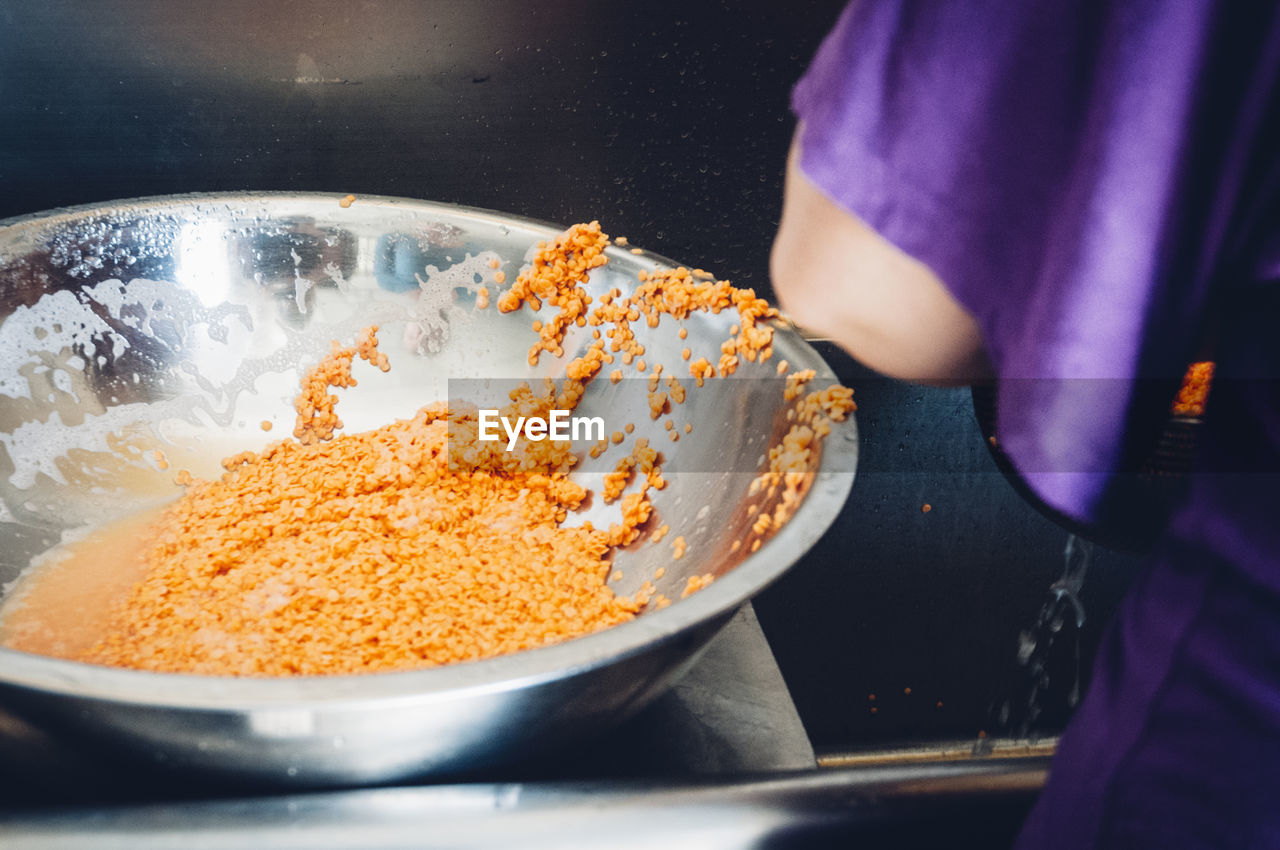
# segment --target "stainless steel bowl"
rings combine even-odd
[[[564,363],[545,356],[536,368],[527,364],[531,314],[475,309],[475,288],[484,281],[495,291],[493,259],[511,282],[537,243],[559,228],[491,212],[394,198],[361,198],[345,207],[337,195],[256,193],[149,198],[0,221],[0,585],[8,584],[38,556],[71,532],[174,498],[173,469],[157,469],[155,447],[198,474],[212,474],[227,451],[264,445],[263,419],[285,426],[300,372],[337,340],[376,320],[394,368],[361,381],[340,410],[349,430],[375,426],[486,379],[555,376]],[[597,734],[651,701],[685,671],[731,613],[812,547],[838,513],[852,483],[857,443],[852,419],[828,437],[813,488],[792,520],[753,554],[732,546],[751,526],[748,489],[769,442],[786,428],[786,410],[773,369],[779,358],[833,380],[820,356],[792,331],[778,332],[773,362],[745,367],[707,393],[689,393],[694,434],[663,446],[670,485],[654,501],[672,536],[617,553],[624,594],[664,566],[658,589],[677,600],[688,576],[712,572],[719,578],[705,590],[601,633],[510,656],[415,672],[270,680],[161,674],[112,669],[0,649],[0,705],[49,732],[182,770],[301,786],[359,783],[455,773],[552,749],[567,738]],[[686,342],[671,321],[635,329],[651,361],[680,366],[680,348],[723,340],[737,315],[731,312],[690,316]],[[615,245],[590,282],[592,290],[632,287],[639,271],[671,267],[668,260]],[[597,379],[582,407],[650,428],[643,397]],[[684,534],[690,554],[672,561],[670,540]],[[565,343],[568,356],[587,343],[586,331]]]

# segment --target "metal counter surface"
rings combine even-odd
[[[656,846],[710,850],[750,847],[800,847],[917,848],[947,846],[996,847],[1009,844],[1012,830],[1044,778],[1045,763],[987,761],[975,763],[773,774],[702,783],[514,783],[361,790],[310,795],[50,813],[0,820],[0,837],[8,848],[31,850],[89,845],[101,848],[239,848],[420,848],[648,848]]]

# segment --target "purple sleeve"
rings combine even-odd
[[[1180,374],[1229,234],[1213,231],[1215,210],[1228,225],[1241,197],[1237,165],[1251,155],[1251,135],[1207,139],[1202,80],[1222,30],[1214,4],[1163,0],[1105,3],[873,0],[848,7],[792,94],[800,125],[801,170],[820,191],[930,267],[977,320],[1000,379],[999,431],[1004,449],[1049,504],[1078,517],[1091,517],[1119,460],[1136,378]],[[1206,194],[1205,213],[1188,214],[1189,184],[1220,187]],[[1265,103],[1276,91],[1274,69],[1261,91],[1239,94]]]

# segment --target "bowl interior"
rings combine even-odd
[[[464,399],[495,408],[519,381],[562,377],[566,361],[591,344],[591,327],[573,329],[565,339],[565,356],[528,364],[535,314],[527,308],[507,314],[477,304],[482,286],[496,297],[527,265],[536,246],[558,228],[489,212],[387,198],[366,198],[344,207],[337,196],[257,195],[156,198],[9,221],[0,227],[0,586],[7,593],[40,554],[90,528],[177,498],[176,469],[207,477],[221,474],[220,459],[233,452],[260,448],[291,433],[299,377],[338,340],[348,345],[362,327],[375,323],[392,368],[385,374],[358,362],[359,387],[340,391],[339,413],[349,432],[378,426],[438,399]],[[792,332],[779,330],[769,363],[744,363],[734,376],[693,389],[683,349],[714,362],[738,315],[730,310],[633,325],[650,367],[659,363],[689,386],[688,400],[672,410],[680,441],[649,415],[647,377],[630,368],[620,383],[597,377],[575,413],[601,419],[607,435],[632,425],[662,451],[668,487],[653,496],[658,524],[671,526],[663,542],[642,541],[615,554],[617,593],[633,594],[645,580],[676,601],[690,575],[727,575],[753,556],[746,545],[757,510],[769,505],[750,493],[751,482],[766,465],[766,451],[789,427],[777,363],[817,370],[820,382],[834,380],[819,356]],[[812,493],[792,522],[819,525],[787,545],[809,546],[841,505],[857,455],[853,421],[838,427],[823,450],[823,474],[843,476],[842,484]],[[634,288],[638,274],[673,265],[661,257],[614,245],[589,282],[592,295]],[[574,475],[593,488],[631,446],[631,437],[595,460],[585,453],[595,440],[575,442],[584,457]],[[747,583],[732,586],[716,608],[739,601],[799,556],[775,554]],[[569,520],[604,525],[618,518],[618,507],[598,500]],[[673,560],[672,539],[684,536],[689,555]]]

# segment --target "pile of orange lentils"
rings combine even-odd
[[[411,418],[364,433],[344,434],[330,387],[355,387],[351,364],[358,357],[385,371],[391,367],[371,326],[351,348],[338,345],[301,379],[293,438],[225,459],[221,478],[201,481],[179,473],[187,492],[164,512],[146,552],[147,577],[114,609],[107,633],[79,660],[156,671],[255,676],[338,674],[412,669],[485,658],[554,643],[628,621],[649,604],[670,604],[647,580],[631,598],[609,589],[610,553],[645,534],[656,544],[669,528],[643,529],[653,515],[651,493],[664,487],[660,455],[642,436],[606,478],[604,500],[620,502],[622,521],[605,528],[564,524],[589,493],[568,476],[577,460],[566,443],[526,441],[516,453],[476,439],[476,411],[461,403],[428,405]],[[540,245],[531,265],[496,302],[502,312],[545,303],[557,309],[549,320],[535,322],[531,363],[544,353],[563,356],[563,338],[570,328],[593,328],[593,343],[567,364],[564,382],[516,391],[504,415],[530,415],[557,407],[573,409],[591,379],[616,358],[644,373],[644,348],[630,328],[638,320],[655,327],[663,314],[683,319],[691,311],[737,309],[739,321],[714,362],[701,357],[688,368],[697,383],[771,354],[774,310],[752,293],[683,269],[643,275],[635,292],[594,299],[585,291],[589,272],[605,263],[609,239],[593,221]],[[854,408],[850,390],[835,386],[804,395],[808,372],[789,377],[786,397],[794,403],[791,429],[769,455],[769,469],[751,488],[777,505],[755,519],[753,550],[795,510],[811,479],[821,438]],[[660,363],[650,374],[651,412],[656,420],[684,401],[685,391],[672,374],[659,393]],[[686,595],[712,582],[708,575],[689,578]],[[680,559],[688,545],[677,536],[671,554]],[[669,421],[666,430],[677,440],[680,431]]]

